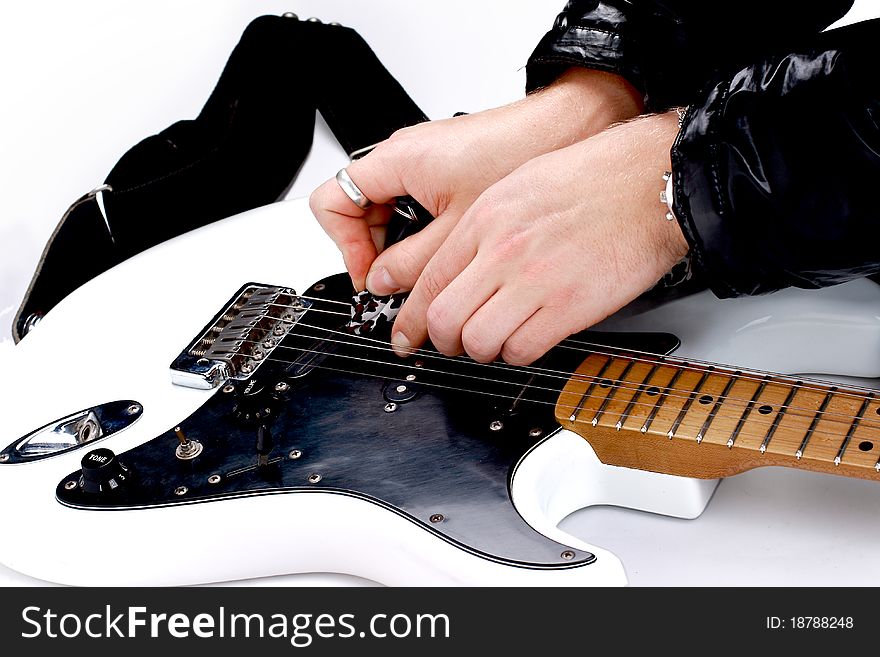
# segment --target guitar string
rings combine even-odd
[[[666,356],[636,349],[620,348],[621,351],[651,357],[641,358],[601,350],[615,347],[604,344],[588,342],[569,338],[560,342],[556,346],[581,353],[629,359],[637,362],[653,364],[655,359],[661,357],[668,361],[669,366],[693,372],[702,373],[708,368],[728,370],[731,375],[735,372],[741,372],[735,377],[740,380],[762,383],[766,376],[801,381],[800,389],[813,392],[825,393],[836,384],[809,377],[798,377],[752,368],[738,369],[732,366],[694,358],[684,358],[670,355]],[[847,384],[843,389],[836,392],[837,396],[861,401],[866,393],[876,393],[877,389],[851,384]],[[467,355],[447,356],[432,349],[411,347],[407,349],[411,355],[425,355],[431,353],[444,357],[467,361],[471,360]],[[337,312],[308,307],[307,310],[350,318],[350,313]],[[566,343],[595,347],[600,349],[581,349]],[[296,306],[286,306],[282,304],[267,304],[296,309]],[[345,302],[332,301],[333,303],[351,306]],[[534,370],[541,369],[528,366],[509,366],[513,367],[529,367]],[[784,383],[776,380],[770,383]],[[694,367],[692,363],[703,367]]]
[[[370,363],[417,370],[423,372],[429,372],[452,376],[456,376],[486,381],[492,383],[542,390],[559,394],[563,391],[559,389],[529,384],[522,384],[504,380],[488,379],[479,376],[448,372],[410,365],[385,361],[381,361],[342,354],[332,354],[324,352],[312,352],[316,353],[324,353],[329,356],[339,356]],[[818,409],[808,409],[788,405],[785,411],[786,417],[802,418],[811,420],[818,414],[829,424],[838,424],[848,429],[857,417],[843,414],[828,413],[831,415],[841,415],[847,421],[843,422],[826,417],[825,412],[818,413]],[[644,382],[632,387],[617,385],[606,386],[605,389],[619,389],[633,391],[632,407],[639,406],[653,409],[658,404],[655,402],[644,402],[634,401],[637,393],[643,392],[652,386],[644,386]],[[390,351],[390,349],[371,345],[365,345],[309,335],[297,335],[293,336],[356,347],[364,346],[379,350]],[[745,412],[747,405],[760,408],[760,404],[749,399],[749,404],[744,403],[742,408],[735,409],[740,412],[734,415],[718,412],[712,412],[706,417],[729,419],[739,419]],[[694,390],[685,395],[671,395],[667,393],[672,390],[683,391],[669,386],[653,386],[659,389],[657,396],[666,390],[665,398],[671,398],[684,399],[683,405],[692,395],[698,399]],[[583,399],[607,399],[611,402],[614,393],[609,391],[608,395],[591,395],[583,394]],[[828,431],[818,431],[814,429],[811,435],[822,435],[837,436],[837,433]],[[767,423],[759,423],[758,426],[770,428],[775,420],[767,414]],[[867,421],[860,421],[859,426],[876,429],[880,427]],[[731,398],[720,395],[716,396],[710,395],[712,399],[711,403],[722,400],[730,400]],[[278,348],[293,349],[300,351],[308,351],[302,348],[290,346],[281,344]],[[805,414],[788,412],[793,410],[805,410],[809,412]],[[559,404],[560,408],[576,409],[578,407]],[[316,330],[335,332],[331,329],[319,328]],[[246,340],[243,342],[256,343],[258,342]],[[572,377],[564,377],[567,381]],[[473,363],[476,367],[481,364]]]
[[[279,345],[279,348],[289,349],[338,357],[391,367],[441,374],[446,376],[461,377],[480,380],[503,385],[513,385],[524,389],[528,388],[547,391],[556,394],[560,393],[560,389],[530,384],[519,384],[509,381],[492,379],[459,373],[453,373],[401,363],[381,361],[342,354],[334,354],[285,345]],[[632,409],[638,406],[652,409],[658,405],[657,401],[648,403],[636,401],[636,396],[650,386],[643,387],[642,383],[637,387],[615,386],[608,387],[630,390],[634,393],[631,399],[624,402],[616,399],[620,403],[627,403],[629,407],[625,412],[619,413],[608,412],[609,415],[619,415],[623,417],[638,417],[631,414]],[[745,414],[746,404],[741,408],[737,408],[735,414],[726,413],[723,407],[717,411],[710,412],[703,420],[717,418],[733,420],[738,420]],[[355,347],[366,346],[374,349],[390,351],[390,349],[369,345],[364,345],[353,342],[334,340],[325,337],[310,335],[293,335],[315,341],[322,341]],[[788,406],[785,411],[788,417],[811,419],[817,415],[817,409],[808,409],[810,414],[788,413],[797,407]],[[769,429],[773,424],[775,418],[771,418],[768,413],[767,422],[754,422],[762,418],[756,416],[751,421],[753,425]],[[830,418],[824,418],[827,424],[837,424],[849,429],[855,418],[847,416],[847,423],[840,422]],[[612,401],[614,393],[609,391],[607,395],[583,395],[583,399],[599,399]],[[835,437],[840,437],[838,432],[824,430],[818,430],[814,427],[811,435],[825,435]],[[664,398],[675,397],[687,400],[692,395],[680,396],[666,394]],[[330,328],[310,327],[320,331],[335,332]],[[559,408],[570,409],[577,409],[577,407],[559,404]],[[711,401],[722,400],[724,396],[717,396]],[[867,422],[860,426],[871,428]],[[753,408],[759,405],[755,403],[750,404]],[[348,334],[344,334],[348,337],[359,337]],[[258,341],[244,341],[256,344]]]
[[[625,381],[622,383],[614,382],[610,376],[600,377],[543,368],[521,369],[515,366],[503,365],[492,363],[483,364],[467,359],[463,360],[446,356],[437,352],[419,354],[420,357],[438,360],[454,360],[476,366],[493,368],[506,372],[539,374],[548,378],[556,378],[566,380],[576,378],[581,381],[594,383],[608,380],[612,385],[602,387],[621,388],[627,390],[637,391],[646,382],[638,383]],[[346,332],[323,327],[319,327],[303,323],[297,323],[299,327],[328,332],[350,339],[359,339],[376,345],[364,345],[384,351],[393,351],[387,342],[364,336],[359,336]],[[669,397],[686,399],[695,391],[684,388],[672,388],[668,386],[656,386],[647,385],[646,388],[656,387],[665,390]],[[789,413],[789,411],[805,411],[810,418],[817,413],[818,408],[788,405],[785,412],[793,417],[804,417],[804,415],[795,412]],[[852,423],[856,416],[835,411],[823,411],[822,418],[832,422],[831,416],[838,416],[844,418],[848,423]],[[722,399],[726,401],[739,402],[745,405],[752,403],[751,399],[730,396],[718,395],[715,399]],[[861,418],[860,424],[880,429],[880,424],[875,424],[868,418]],[[363,346],[356,342],[346,342],[334,341],[351,346]],[[628,356],[617,354],[605,354],[625,360]],[[666,364],[655,361],[644,361],[660,367]],[[301,336],[316,339],[328,339],[317,336]],[[245,342],[259,344],[260,341],[254,341],[246,340]],[[676,365],[669,362],[668,366],[674,369]],[[827,388],[820,391],[827,394]],[[754,403],[758,407],[766,405]],[[706,370],[695,370],[702,373]],[[801,389],[810,390],[807,386]],[[626,383],[633,383],[627,387]],[[683,394],[669,394],[674,392]],[[772,408],[776,404],[769,404]],[[498,383],[507,383],[502,380]],[[783,382],[777,385],[785,385]]]
[[[420,385],[473,394],[480,394],[491,397],[510,399],[516,401],[557,407],[557,403],[533,399],[529,399],[518,396],[487,392],[421,381]],[[313,368],[361,376],[383,379],[388,378],[381,375],[336,368],[325,365],[311,365]],[[757,439],[764,437],[764,433],[757,434],[741,432],[737,436],[744,439],[752,438]],[[273,357],[269,357],[265,360],[289,364],[296,364],[296,361]],[[840,462],[845,465],[875,469],[874,465],[870,463],[861,464],[857,463],[846,463]],[[323,352],[301,348],[300,351],[311,353],[327,355],[338,357],[345,357],[338,354],[327,354]],[[679,440],[694,440],[693,437],[676,435],[672,437]],[[592,424],[591,420],[583,420],[575,419],[574,424]],[[623,414],[610,411],[604,414],[611,416],[619,416]],[[666,433],[648,430],[648,433],[659,435],[667,435]],[[708,444],[720,445],[725,443],[713,443],[708,440],[702,440]],[[401,367],[401,365],[392,365],[392,367]],[[742,443],[735,446],[742,448]],[[813,435],[821,433],[815,431]],[[829,458],[824,460],[832,462]],[[787,456],[795,456],[794,453]],[[641,431],[631,430],[640,433]]]
[[[577,374],[562,376],[539,374],[546,378],[555,378],[567,381],[575,379],[586,383],[608,381],[610,385],[603,385],[601,389],[632,391],[634,397],[640,393],[644,393],[651,388],[657,389],[657,393],[648,396],[657,396],[664,393],[666,398],[687,400],[695,392],[685,389],[659,385],[650,385],[645,382],[628,382],[631,386],[613,382],[610,377],[596,377]],[[401,361],[400,366],[424,372],[429,372],[452,376],[457,376],[500,384],[548,391],[557,394],[561,393],[562,389],[497,379],[490,379],[480,376],[458,373],[453,374],[445,371],[405,364]],[[293,334],[293,337],[298,337],[355,347],[364,347],[384,351],[391,351],[389,347],[336,340],[315,335]],[[855,416],[825,411],[821,416],[827,423],[840,424],[848,427],[854,420]],[[784,413],[789,417],[811,419],[819,410],[789,405]],[[709,395],[712,399],[710,404],[718,400],[743,402],[739,411],[744,412],[747,402],[744,400],[722,395]],[[352,358],[375,364],[384,364],[392,367],[399,365],[392,362],[353,357]],[[633,407],[653,408],[657,402],[633,401]],[[591,395],[583,394],[583,399],[604,399],[614,394],[609,391],[608,395],[595,394]],[[341,333],[330,329],[303,325],[308,328],[335,333]],[[300,348],[283,344],[279,344],[277,348],[303,350]],[[733,415],[716,413],[712,416],[733,419]],[[838,421],[826,416],[826,412],[828,416],[841,415],[846,421]],[[260,345],[260,341],[248,340],[243,340],[241,342]],[[426,356],[435,360],[449,359],[446,357]],[[482,367],[486,365],[470,361],[473,367]],[[687,393],[682,395],[670,394],[674,391]],[[807,413],[788,412],[804,409]],[[755,403],[751,404],[758,408],[764,405]],[[862,425],[871,428],[868,421]],[[326,355],[338,355],[345,358],[344,354],[331,354]],[[522,374],[538,374],[527,372],[518,372]],[[351,337],[357,337],[346,333],[342,334]],[[880,428],[880,425],[874,425],[873,428]]]

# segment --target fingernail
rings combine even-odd
[[[410,342],[403,332],[395,332],[391,337],[391,344],[394,351],[398,356],[405,357],[411,355],[412,351]]]
[[[397,291],[401,288],[385,267],[380,267],[368,274],[367,281],[367,286],[368,290],[377,295],[388,295]]]

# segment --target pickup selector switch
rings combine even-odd
[[[114,452],[106,448],[100,448],[88,452],[82,459],[81,463],[82,473],[80,481],[80,487],[83,492],[93,494],[108,494],[120,491],[131,478],[131,471],[119,461]]]

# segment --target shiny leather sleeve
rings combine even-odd
[[[825,0],[819,3],[806,3],[796,0],[570,0],[529,58],[527,66],[527,91],[552,83],[561,72],[574,65],[594,68],[621,74],[643,93],[647,108],[652,111],[690,103],[709,79],[731,74],[763,54],[784,51],[806,36],[814,36],[848,11],[854,0]]]
[[[763,293],[789,286],[811,288],[830,285],[880,272],[880,82],[876,68],[880,51],[880,23],[878,19],[827,32],[812,40],[814,45],[763,58],[713,86],[689,111],[672,152],[675,210],[696,262],[714,293],[723,297]]]

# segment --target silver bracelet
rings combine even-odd
[[[673,189],[672,172],[666,171],[663,175],[663,179],[666,184],[665,189],[660,192],[660,202],[666,205],[668,209],[665,217],[668,221],[672,221],[676,219],[673,207]]]
[[[679,107],[673,108],[677,114],[678,118],[678,127],[680,128],[682,127],[688,110],[688,105],[683,107]]]
[[[668,221],[672,221],[676,219],[673,207],[673,187],[672,172],[666,171],[663,175],[663,180],[666,182],[665,189],[660,192],[660,202],[666,205],[668,209],[665,217]],[[678,127],[682,128],[688,108],[686,105],[685,107],[675,107],[674,110],[677,114],[678,118]]]

